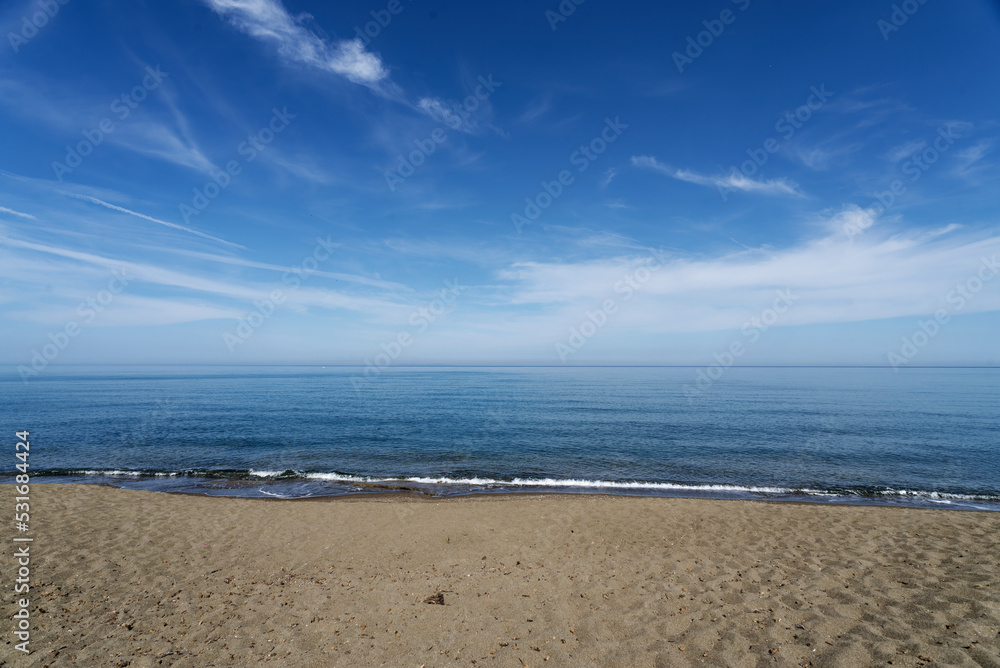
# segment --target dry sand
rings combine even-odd
[[[32,655],[14,652],[11,619],[14,610],[8,576],[14,572],[11,522],[2,523],[4,641],[0,645],[0,666],[228,666],[267,663],[290,666],[763,666],[899,666],[932,665],[1000,666],[1000,513],[604,496],[483,496],[445,500],[394,496],[312,501],[212,498],[129,491],[93,485],[33,485],[32,490]]]

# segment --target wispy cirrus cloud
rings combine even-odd
[[[971,146],[960,151],[955,155],[959,163],[954,171],[955,175],[971,181],[976,181],[981,172],[996,165],[988,163],[984,159],[990,152],[993,146],[993,141],[990,139],[984,139]]]
[[[463,108],[463,103],[455,101],[447,102],[435,97],[424,97],[419,100],[416,107],[421,112],[453,129],[466,134],[474,135],[481,134],[486,130],[490,130],[501,136],[505,136],[504,132],[491,124],[490,119],[492,115],[492,108],[488,99],[478,98],[476,109]]]
[[[99,327],[146,326],[169,325],[207,320],[228,319],[237,319],[243,315],[243,311],[235,307],[219,307],[178,299],[154,297],[145,297],[126,294],[116,296],[115,308],[110,308],[102,312],[100,317],[93,322],[92,326]],[[35,304],[30,309],[12,310],[9,314],[20,321],[54,325],[61,324],[80,318],[73,304],[59,304],[41,305]],[[90,295],[81,295],[76,299],[84,299]]]
[[[852,241],[839,227],[856,211],[835,214],[828,222],[826,235],[763,253],[753,248],[714,256],[689,257],[665,253],[650,278],[636,294],[643,307],[621,312],[620,320],[635,332],[705,332],[737,327],[773,297],[775,289],[789,289],[799,299],[783,326],[874,321],[897,317],[924,316],[950,304],[948,297],[971,277],[995,275],[1000,245],[996,230],[961,233],[958,225],[880,234],[869,233]],[[646,264],[652,253],[635,251],[573,262],[519,262],[499,271],[498,276],[515,287],[504,294],[507,306],[541,306],[529,319],[555,326],[560,315],[570,324],[603,295],[612,296],[625,275]],[[1000,294],[985,290],[964,305],[965,313],[1000,311]]]
[[[620,170],[616,167],[612,167],[605,171],[599,183],[599,187],[603,189],[607,187],[614,179],[617,175]]]
[[[17,211],[6,207],[0,206],[0,213],[4,213],[27,219],[34,220],[38,219],[33,215]]]
[[[366,51],[360,39],[344,40],[331,44],[301,24],[301,17],[293,17],[278,0],[205,0],[206,4],[214,11],[227,19],[235,27],[253,37],[277,45],[279,53],[288,59],[342,76],[354,83],[366,86],[379,92],[385,92],[389,73],[378,56]]]
[[[424,96],[415,103],[408,100],[399,87],[390,80],[390,72],[379,56],[366,50],[360,39],[342,40],[331,43],[301,24],[308,15],[292,16],[279,0],[203,0],[208,6],[239,30],[262,41],[276,45],[279,54],[292,61],[339,75],[356,84],[362,85],[383,96],[394,100],[466,134],[479,134],[487,129],[499,132],[487,122],[480,122],[475,114],[461,111],[459,103],[450,104],[436,97]],[[488,102],[483,98],[479,115],[489,110]]]
[[[690,170],[673,168],[660,162],[652,156],[633,156],[630,163],[635,167],[651,170],[681,181],[715,188],[723,192],[732,190],[767,195],[802,197],[806,196],[796,182],[783,178],[764,180],[756,180],[735,171],[727,175],[713,176],[703,175]]]
[[[233,281],[229,276],[212,276],[140,261],[136,262],[39,242],[7,238],[4,246],[27,251],[63,262],[57,275],[70,275],[81,271],[91,276],[94,268],[110,272],[120,270],[135,276],[135,286],[129,287],[130,295],[142,298],[140,284],[170,291],[169,299],[201,304],[207,307],[199,312],[207,319],[232,316],[246,311],[247,305],[276,289],[274,282]],[[319,287],[302,287],[294,290],[285,290],[285,297],[292,308],[300,310],[312,307],[355,311],[375,319],[395,321],[412,313],[412,305],[397,300],[397,291],[387,292],[387,298],[370,297]],[[27,270],[37,258],[24,252],[4,254],[0,248],[1,276],[5,270],[28,281],[50,280]],[[209,303],[188,301],[194,298],[211,299]],[[260,268],[270,268],[267,264]]]
[[[155,122],[135,122],[124,127],[114,139],[114,143],[138,154],[163,160],[180,166],[207,173],[215,167],[214,163],[206,157],[196,143],[180,135],[172,128],[163,123]]]
[[[812,170],[821,171],[829,169],[833,165],[848,160],[851,155],[862,148],[862,142],[854,142],[846,144],[837,144],[833,142],[827,142],[823,145],[815,146],[805,146],[798,143],[789,144],[787,152],[788,156]]]
[[[910,156],[916,152],[923,149],[926,145],[926,141],[922,139],[912,139],[892,147],[886,152],[884,156],[887,161],[894,164]]]
[[[453,110],[448,107],[443,101],[437,98],[421,98],[417,104],[417,108],[424,113],[448,126],[468,132],[472,131],[473,129],[468,120],[464,119]]]
[[[518,118],[518,121],[522,123],[530,123],[545,115],[551,108],[552,97],[551,93],[547,93],[538,99],[531,102]]]
[[[116,211],[130,215],[162,225],[176,229],[208,239],[235,248],[246,250],[246,247],[181,225],[165,221],[109,203],[89,195],[71,194],[72,197],[98,205]]]
[[[247,260],[242,258],[205,253],[195,251],[181,250],[174,249],[170,252],[188,257],[219,263],[284,273],[294,272],[296,270],[291,267]],[[331,278],[335,280],[381,288],[387,290],[393,290],[401,292],[408,292],[412,289],[403,284],[352,274],[316,270],[309,273],[313,276]]]
[[[81,128],[91,130],[104,121],[113,123],[114,131],[103,135],[100,142],[201,172],[207,172],[215,166],[205,155],[189,128],[187,119],[176,104],[169,79],[155,89],[157,103],[149,99],[123,120],[102,97],[68,82],[55,81],[44,76],[21,72],[21,79],[11,76],[0,80],[0,106],[31,123],[43,125],[68,139],[80,140]],[[49,156],[50,162],[64,162],[66,153],[64,149]],[[161,104],[167,108],[169,115],[164,114]]]
[[[173,123],[158,121],[137,122],[126,125],[124,133],[118,133],[117,142],[130,150],[205,172],[212,170],[216,167],[203,153],[192,131],[187,117],[181,109],[174,88],[168,84],[159,88],[160,96],[172,117]]]

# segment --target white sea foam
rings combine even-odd
[[[645,490],[671,492],[801,495],[824,497],[848,497],[855,496],[912,498],[935,503],[950,504],[954,501],[1000,501],[1000,495],[951,493],[927,490],[891,489],[856,491],[838,491],[808,488],[722,484],[686,484],[661,482],[542,478],[515,478],[508,480],[484,477],[435,477],[421,476],[399,477],[365,476],[330,472],[290,472],[301,479],[337,483],[397,485],[401,484],[469,486],[491,488],[554,488],[628,490]],[[162,472],[149,473],[131,470],[79,470],[66,473],[81,476],[131,477],[155,476],[159,477],[212,475],[212,471]],[[246,475],[260,479],[279,478],[289,470],[265,470],[251,469]],[[260,492],[273,496],[280,495],[262,490]]]
[[[579,479],[562,479],[548,478],[534,479],[516,478],[509,480],[476,477],[464,478],[434,477],[371,477],[334,473],[305,473],[302,477],[315,480],[381,484],[390,483],[441,484],[498,487],[520,487],[642,489],[673,491],[784,494],[799,494],[830,497],[854,495],[860,496],[860,492],[837,492],[823,489],[721,484],[688,484],[634,481],[614,481]],[[928,500],[1000,500],[999,496],[939,492],[935,491],[886,489],[870,492],[876,496],[891,496],[916,497]]]
[[[259,488],[258,492],[267,496],[284,499],[297,498],[290,496],[269,492],[263,488]]]
[[[347,482],[381,484],[386,483],[403,483],[508,487],[602,488],[623,489],[655,489],[670,490],[748,492],[767,493],[793,493],[795,490],[785,488],[729,485],[690,485],[636,481],[610,481],[579,479],[560,479],[550,478],[534,479],[516,478],[509,480],[476,477],[464,478],[436,477],[402,477],[396,478],[359,476],[335,473],[305,473],[302,477],[309,479],[336,482]]]

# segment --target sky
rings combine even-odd
[[[735,365],[1000,365],[1000,219],[1000,4],[991,1],[813,2],[746,0],[605,3],[598,0],[486,3],[397,0],[326,3],[297,0],[29,0],[0,6],[0,363],[31,378],[63,364],[347,364],[376,369],[415,364],[675,364],[709,368]]]

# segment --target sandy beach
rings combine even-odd
[[[597,496],[485,496],[448,499],[402,496],[296,501],[195,497],[123,490],[94,485],[32,485],[31,655],[15,652],[11,620],[16,608],[7,584],[2,606],[5,632],[0,654],[2,666],[240,666],[267,662],[291,666],[810,666],[1000,666],[1000,514],[875,507]],[[13,528],[9,521],[2,528],[4,583],[15,571]]]

